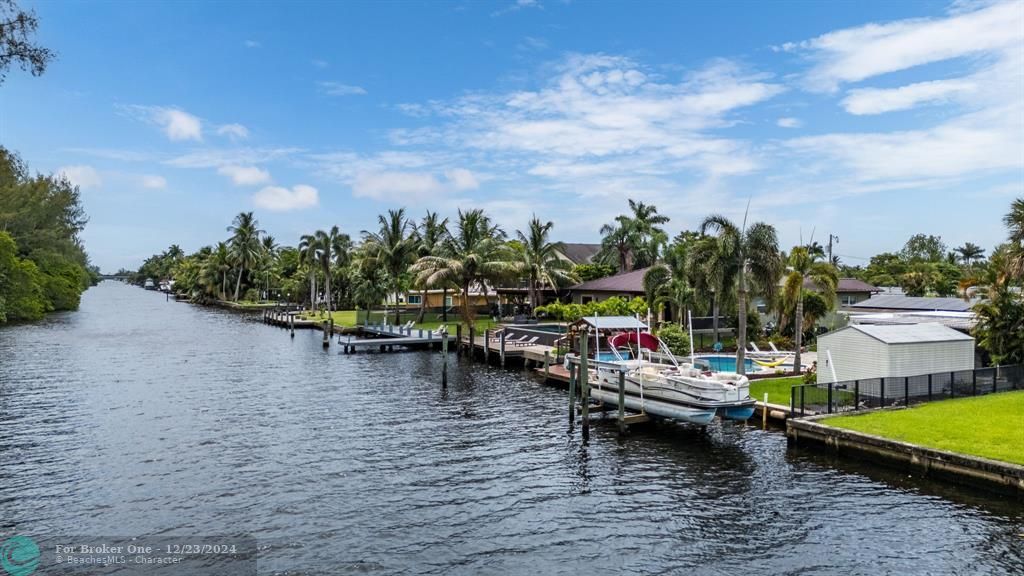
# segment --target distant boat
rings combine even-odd
[[[156,286],[153,280],[151,279],[146,279],[144,283],[144,289],[149,290],[156,290]]]

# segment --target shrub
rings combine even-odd
[[[688,335],[682,328],[675,324],[668,324],[659,329],[657,335],[669,348],[673,354],[682,355],[690,355],[690,340]]]

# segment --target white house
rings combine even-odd
[[[818,337],[818,352],[817,383],[823,383],[921,375],[974,369],[975,343],[973,338],[961,332],[937,323],[923,323],[906,325],[863,325],[853,324]]]

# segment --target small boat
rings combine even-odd
[[[156,290],[156,286],[153,280],[151,279],[146,279],[144,283],[144,289],[149,290]]]
[[[746,420],[753,415],[756,401],[749,394],[749,381],[745,376],[731,372],[712,372],[692,363],[679,362],[665,343],[649,332],[639,320],[628,317],[616,321],[608,317],[597,322],[595,355],[592,362],[598,374],[590,394],[603,402],[617,404],[619,373],[625,371],[624,384],[627,407],[700,425],[708,425],[716,416],[733,420]],[[601,348],[602,338],[607,344]]]

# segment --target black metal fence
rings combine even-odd
[[[975,396],[998,392],[1024,389],[1024,365],[1010,365],[912,376],[865,379],[824,384],[809,384],[793,386],[791,390],[791,409],[793,416],[839,412],[895,406],[908,406],[913,404],[951,398]]]

